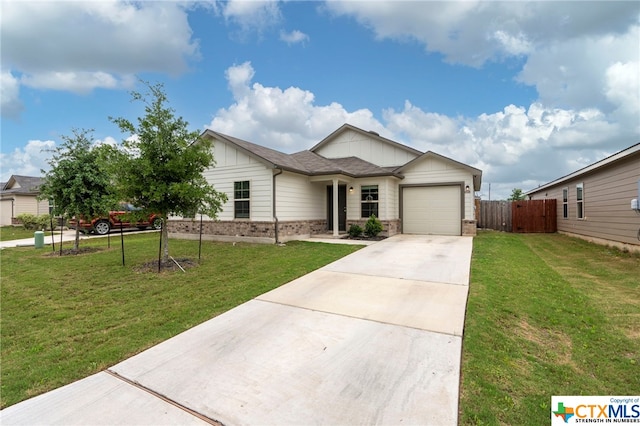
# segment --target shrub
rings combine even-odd
[[[363,230],[360,226],[356,224],[352,224],[349,229],[348,231],[348,235],[352,238],[356,238],[361,236],[363,232]]]
[[[51,228],[51,219],[49,214],[44,214],[37,217],[37,229],[40,230],[50,230]]]
[[[375,215],[371,215],[365,225],[364,231],[366,235],[372,237],[376,237],[383,229],[382,223],[380,221]]]
[[[24,213],[17,216],[18,222],[19,220],[25,230],[45,230],[50,229],[50,218],[48,214],[38,216],[28,213]]]
[[[37,229],[37,216],[34,215],[29,213],[22,213],[24,214],[19,214],[16,218],[22,225],[25,230],[30,230]]]

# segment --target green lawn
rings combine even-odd
[[[112,237],[110,250],[105,238],[81,242],[81,247],[99,247],[101,251],[73,256],[53,256],[50,249],[19,248],[0,250],[1,273],[1,316],[0,320],[1,372],[0,406],[4,407],[95,373],[278,286],[357,250],[362,246],[293,242],[284,246],[203,242],[201,265],[183,272],[136,272],[136,267],[158,257],[158,233],[125,236],[126,266],[121,266],[120,240]],[[170,240],[172,257],[198,259],[198,241]],[[65,248],[70,248],[72,243],[65,243]]]
[[[34,238],[34,230],[26,230],[21,226],[2,226],[0,229],[0,241],[5,241],[21,239],[30,238]],[[44,236],[50,236],[52,232],[46,231]]]
[[[460,407],[460,424],[542,425],[550,422],[551,395],[637,395],[640,390],[640,257],[557,234],[511,234],[495,232],[481,232],[474,240],[470,288],[463,343],[463,358]]]

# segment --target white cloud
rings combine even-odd
[[[295,30],[288,33],[284,31],[280,31],[280,40],[285,42],[290,45],[292,44],[303,43],[309,40],[309,36],[306,34],[298,30]]]
[[[455,120],[445,115],[423,111],[419,108],[414,106],[408,100],[405,101],[404,110],[397,112],[392,109],[384,110],[383,117],[387,124],[387,128],[395,134],[404,136],[404,139],[412,141],[415,147],[422,150],[427,150],[434,145],[445,145],[450,143],[456,139],[458,131],[459,123]]]
[[[526,54],[531,52],[532,48],[531,43],[527,39],[526,35],[521,33],[514,35],[502,30],[496,30],[493,36],[502,46],[503,50],[508,54],[517,56]]]
[[[11,175],[42,176],[41,169],[45,170],[49,170],[48,160],[51,156],[56,144],[53,140],[41,141],[43,140],[29,140],[24,148],[17,148],[12,152],[8,154],[0,153],[0,167],[1,173],[0,180],[5,182],[9,179]]]
[[[480,66],[486,61],[506,55],[518,55],[528,53],[537,47],[588,36],[594,37],[614,33],[623,34],[630,25],[637,24],[640,7],[635,2],[503,2],[459,1],[453,2],[327,1],[324,6],[331,14],[350,16],[373,31],[377,37],[401,40],[413,39],[423,43],[428,51],[442,53],[448,62]]]
[[[557,105],[565,105],[574,108],[597,107],[604,110],[613,108],[626,107],[618,103],[629,99],[607,98],[607,94],[602,89],[606,86],[610,67],[618,63],[637,63],[639,59],[638,41],[640,37],[640,26],[636,25],[623,34],[615,34],[578,38],[555,43],[538,49],[529,55],[527,62],[518,76],[519,81],[535,86],[542,102]],[[637,105],[639,95],[637,91],[634,100]]]
[[[255,73],[250,63],[246,62],[240,65],[231,67],[225,72],[235,101],[231,106],[218,111],[208,127],[216,131],[259,143],[287,152],[292,152],[307,149],[341,125],[346,122],[370,130],[385,132],[384,127],[373,117],[373,113],[366,109],[348,112],[338,103],[322,106],[314,105],[314,93],[295,87],[290,87],[284,90],[277,87],[266,87],[258,83],[251,83]]]
[[[280,23],[282,18],[278,0],[268,0],[264,1],[252,0],[231,0],[229,1],[217,1],[216,8],[228,22],[236,23],[244,34],[239,34],[242,36],[253,31],[260,33],[266,29]]]
[[[107,89],[130,88],[135,84],[135,76],[131,75],[117,76],[103,72],[45,72],[22,76],[20,81],[23,85],[38,89],[43,89],[64,90],[82,94],[86,94],[97,88]]]
[[[177,75],[186,71],[190,60],[197,59],[199,54],[198,42],[193,40],[184,3],[172,2],[126,2],[106,0],[97,2],[90,1],[56,2],[3,2],[0,23],[2,30],[2,45],[1,56],[3,67],[11,73],[21,73],[20,83],[39,89],[66,90],[85,94],[95,88],[114,88],[130,87],[134,74],[144,72],[158,72]]]
[[[626,116],[638,118],[640,115],[640,61],[630,62],[625,63],[617,62],[608,67],[606,71],[606,81],[604,93],[607,99],[619,110]],[[636,127],[636,131],[640,132],[640,127]],[[639,122],[635,123],[640,126]]]
[[[612,74],[623,70],[613,67],[620,63],[625,65],[625,78],[632,78],[632,67],[640,61],[638,42],[640,38],[640,5],[636,2],[490,2],[469,1],[459,2],[377,2],[331,1],[325,3],[325,8],[335,15],[352,17],[375,33],[376,37],[400,40],[416,40],[424,45],[427,51],[441,53],[448,62],[480,67],[488,61],[497,61],[513,56],[524,58],[525,64],[516,77],[518,81],[537,88],[540,102],[546,105],[572,109],[596,108],[602,111],[618,110],[617,118],[623,126],[637,125],[637,107],[640,96],[638,90],[622,97],[617,89],[609,86],[619,76]]]
[[[19,80],[9,72],[0,72],[0,110],[2,116],[13,119],[17,119],[23,109],[23,105],[19,98],[19,88],[20,90]]]

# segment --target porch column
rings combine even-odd
[[[339,204],[338,206],[339,200],[338,193],[339,189],[338,184],[338,180],[333,178],[333,236],[338,237],[339,235]]]

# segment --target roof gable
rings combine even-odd
[[[355,156],[382,166],[401,165],[422,154],[422,152],[410,147],[383,137],[377,133],[372,131],[366,131],[349,124],[345,124],[325,138],[313,147],[310,151],[333,158],[342,158],[350,156]],[[387,162],[396,164],[383,164]],[[343,147],[338,148],[339,144]]]
[[[3,192],[19,193],[30,194],[30,193],[37,194],[39,191],[39,187],[44,183],[44,179],[40,177],[26,176],[16,175],[12,175],[9,179],[1,188]]]
[[[200,137],[206,136],[222,140],[231,144],[246,154],[256,159],[271,168],[280,168],[300,173],[304,173],[306,171],[304,166],[297,161],[292,156],[270,148],[259,145],[226,135],[210,130],[206,130]]]
[[[435,160],[451,166],[458,169],[462,169],[470,173],[473,177],[474,191],[479,191],[481,186],[482,172],[481,170],[476,168],[431,151],[427,151],[427,152],[418,157],[406,164],[396,169],[395,172],[404,174],[408,170],[427,160]]]

